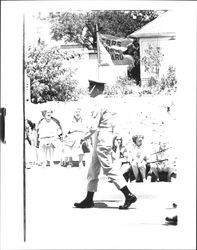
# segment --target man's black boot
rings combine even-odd
[[[137,198],[135,195],[130,192],[127,186],[123,187],[122,189],[120,189],[124,195],[125,197],[125,203],[121,206],[119,206],[119,209],[128,209],[132,203],[136,202]]]
[[[78,208],[90,208],[94,207],[93,196],[94,196],[94,192],[89,192],[89,190],[85,199],[79,203],[74,203],[74,206]]]

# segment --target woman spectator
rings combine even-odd
[[[54,153],[55,149],[61,148],[61,141],[63,132],[60,123],[57,118],[52,117],[52,110],[45,110],[43,111],[42,112],[43,117],[39,122],[37,128],[37,136],[38,134],[37,141],[37,147],[39,147],[40,155],[40,163],[42,166],[45,162],[46,166],[50,166],[52,162],[53,164],[54,162]]]
[[[84,131],[84,127],[83,120],[81,114],[81,110],[82,109],[78,108],[74,111],[71,127],[66,136],[65,141],[70,142],[70,144],[66,144],[65,147],[66,147],[65,152],[67,155],[68,161],[69,161],[68,165],[72,166],[74,157],[77,155],[79,164],[79,167],[83,167],[83,163],[84,153],[82,149],[81,140],[83,136]]]

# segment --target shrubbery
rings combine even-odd
[[[68,66],[66,66],[66,60],[73,60],[77,55],[63,51],[59,48],[55,47],[48,49],[44,42],[40,42],[37,46],[29,46],[29,47],[26,53],[26,63],[25,67],[27,76],[30,78],[31,96],[31,101],[34,103],[41,103],[49,101],[62,101],[77,100],[80,91],[77,86],[77,81],[73,78],[74,71]]]
[[[168,69],[167,74],[160,79],[162,80],[156,79],[152,76],[149,80],[146,86],[141,87],[137,85],[136,84],[135,80],[131,80],[126,77],[120,77],[114,85],[110,86],[107,85],[105,88],[105,94],[109,96],[118,95],[123,95],[121,96],[128,95],[133,95],[137,96],[148,95],[155,95],[165,93],[171,94],[170,93],[176,92],[177,87],[176,70],[171,64]]]
[[[56,47],[48,49],[44,42],[40,42],[37,46],[32,46],[28,48],[26,55],[26,63],[25,67],[27,76],[30,78],[31,94],[31,101],[34,103],[41,103],[49,101],[73,101],[78,100],[81,95],[86,95],[89,90],[78,86],[78,82],[74,77],[74,70],[67,65],[67,61],[74,60],[77,55],[63,51]],[[120,95],[118,96],[131,95],[140,95],[167,93],[175,92],[177,87],[177,82],[175,68],[171,65],[168,70],[167,74],[159,80],[157,77],[152,76],[149,80],[147,86],[137,86],[136,81],[127,77],[119,77],[115,84],[105,86],[105,94],[109,96]]]
[[[147,91],[151,94],[168,93],[176,92],[177,87],[176,70],[172,65],[170,65],[167,72],[166,76],[163,75],[161,79],[161,80],[156,79],[153,77],[150,78],[147,85],[147,89],[144,91],[148,92]]]
[[[176,91],[177,87],[176,71],[175,67],[171,65],[170,65],[168,69],[167,76],[163,76],[161,80],[161,89],[167,89],[169,91],[174,90],[172,91]]]
[[[128,79],[128,77],[119,77],[115,84],[111,85],[109,85],[105,86],[105,92],[104,92],[105,94],[110,96],[113,95],[126,95],[131,94],[133,93],[132,86],[136,85],[135,84],[135,81],[133,80]]]
[[[158,76],[159,76],[159,72],[162,60],[163,60],[163,56],[161,47],[158,46],[153,44],[149,44],[147,50],[145,50],[145,54],[142,58],[141,61],[145,68],[145,72],[147,72],[153,75]]]

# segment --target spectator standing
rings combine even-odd
[[[40,157],[40,164],[46,164],[46,166],[50,166],[52,162],[53,164],[54,162],[54,153],[55,149],[57,150],[62,147],[61,146],[61,141],[63,132],[59,120],[53,117],[52,116],[53,111],[51,110],[46,110],[42,111],[43,118],[38,122],[37,131],[37,146],[39,147]]]
[[[83,122],[83,120],[81,114],[81,108],[77,108],[74,112],[73,118],[70,130],[69,129],[68,133],[70,137],[73,142],[73,144],[70,151],[71,152],[71,156],[69,160],[71,162],[68,164],[72,165],[72,162],[73,158],[77,155],[78,157],[79,167],[83,167],[83,160],[84,154],[82,149],[81,140],[83,136],[85,129]]]
[[[36,136],[37,138],[36,129],[36,124],[31,121],[32,120],[26,119],[25,122],[25,148],[26,166],[27,168],[31,168],[31,166],[33,166],[37,164],[37,158],[36,141]]]

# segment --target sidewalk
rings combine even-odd
[[[129,183],[129,186],[133,193],[137,195],[138,201],[131,205],[130,209],[122,211],[118,209],[119,205],[123,203],[124,199],[123,195],[119,192],[113,184],[108,183],[105,177],[101,175],[99,189],[95,196],[95,207],[90,209],[78,209],[73,207],[74,202],[82,201],[86,193],[86,180],[87,168],[80,169],[76,167],[68,169],[60,166],[55,166],[43,168],[35,167],[26,171],[27,183],[26,204],[27,202],[27,247],[35,248],[56,249],[60,248],[69,249],[115,248],[122,249],[126,248],[133,249],[139,248],[146,249],[150,245],[152,249],[165,249],[173,240],[177,241],[179,226],[165,226],[165,217],[170,216],[175,214],[177,209],[172,209],[172,203],[175,202],[174,183]]]

